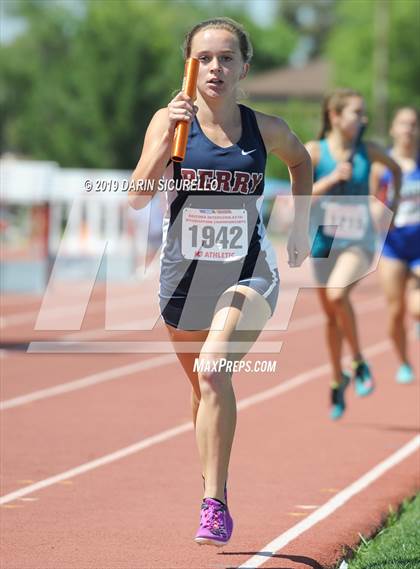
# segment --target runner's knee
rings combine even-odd
[[[389,316],[392,323],[397,323],[401,322],[404,318],[404,314],[405,310],[404,301],[403,299],[396,299],[389,303]]]
[[[201,354],[198,360],[198,374],[201,397],[204,399],[220,395],[224,392],[230,382],[230,378],[232,374],[230,369],[233,365],[233,361],[226,356],[228,355],[219,353],[215,354],[209,353]]]
[[[191,391],[191,400],[194,405],[198,406],[200,402],[201,398],[201,394],[199,391],[199,386],[192,386]]]
[[[348,297],[348,290],[345,288],[330,288],[332,289],[328,289],[326,293],[327,295],[328,300],[333,306],[338,307],[342,306],[347,299]]]
[[[408,298],[408,302],[409,312],[412,317],[418,320],[420,319],[420,289],[416,289],[411,291]]]

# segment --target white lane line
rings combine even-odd
[[[35,401],[83,388],[111,379],[117,378],[126,373],[124,370],[133,366],[140,365],[144,365],[148,362],[152,362],[152,367],[155,367],[155,362],[160,358],[152,358],[151,360],[147,360],[138,364],[133,364],[116,368],[102,372],[63,384],[29,393],[18,397],[0,402],[0,411],[26,404]],[[305,321],[313,317],[303,317],[295,321],[295,324],[302,321]],[[320,366],[327,371],[329,370],[329,365]],[[177,361],[173,354],[169,354],[173,361]],[[149,368],[140,368],[144,370]],[[140,371],[138,368],[134,371]],[[111,377],[107,378],[110,373]],[[135,373],[130,371],[127,373]],[[99,376],[99,380],[95,379]]]
[[[48,478],[3,496],[0,499],[0,505],[2,505],[65,480],[69,479],[97,468],[116,461],[155,445],[164,442],[193,429],[192,423],[188,422],[162,432],[154,436],[149,437],[139,442],[89,462],[57,475]]]
[[[238,402],[237,406],[238,410],[241,410],[272,398],[291,390],[315,378],[328,373],[331,369],[331,365],[329,363],[320,366],[309,371],[304,372],[287,381],[272,388],[263,391]],[[370,357],[386,351],[390,345],[389,339],[381,342],[364,349],[364,353]],[[343,360],[344,363],[348,365],[351,361],[351,357],[347,356]]]
[[[289,327],[287,330],[287,334],[292,333],[310,328],[314,326],[323,324],[326,322],[326,318],[323,313],[318,312],[314,314],[299,318],[295,320],[292,319]],[[377,309],[385,306],[385,300],[381,297],[376,299],[359,302],[355,308],[357,317],[361,314],[373,311]]]
[[[34,321],[40,316],[41,306],[37,310],[8,316],[0,318],[0,329],[19,326],[28,322]],[[78,305],[67,306],[69,305],[53,309],[45,310],[42,316],[43,325],[42,330],[46,330],[46,323],[50,320],[53,327],[54,321],[74,312],[74,310]],[[125,306],[140,306],[150,303],[150,299],[139,297],[137,296],[134,302],[131,296],[122,299],[109,301],[109,305],[106,309],[107,314],[120,309]],[[292,326],[289,332],[295,332],[324,322],[325,318],[318,313],[300,318],[292,322]],[[148,320],[143,321],[125,322],[120,324],[118,328],[113,328],[106,331],[106,335],[112,334],[113,331],[147,329],[155,323]],[[361,301],[358,306],[363,312],[373,310],[385,303],[383,299]],[[96,313],[104,306],[105,298],[100,300],[90,301],[87,308],[92,313]],[[104,328],[94,330],[78,331],[74,333],[86,334],[86,338],[104,335]],[[275,318],[270,321],[266,331],[276,331],[276,323]],[[72,334],[69,334],[63,337],[71,339]]]
[[[7,494],[0,498],[0,505],[7,503],[59,482],[63,481],[110,463],[160,443],[165,442],[183,433],[193,430],[193,426],[192,422],[188,422],[144,439],[134,444],[102,457],[90,462],[85,463],[70,470],[27,486],[11,493]],[[306,372],[302,373],[279,385],[273,388],[268,389],[239,401],[237,406],[238,412],[240,411],[289,391],[303,384],[320,377],[330,370],[329,364],[325,364]],[[385,351],[389,348],[389,342],[386,341],[370,346],[365,352],[371,355]]]
[[[41,311],[41,307],[37,310],[29,312],[25,312],[4,317],[0,324],[0,328],[13,327],[33,321],[35,321]],[[43,316],[46,319],[54,320],[62,317],[68,314],[73,314],[76,306],[66,306],[46,311]],[[95,301],[91,301],[89,304],[89,310],[95,313],[98,307],[103,305],[103,302]]]
[[[97,373],[69,382],[52,387],[39,390],[11,399],[0,402],[0,410],[10,409],[40,400],[70,392],[115,379],[119,379],[128,375],[156,367],[173,363],[178,358],[173,354],[166,355],[148,359],[148,360],[114,368],[112,369]]]
[[[59,341],[55,342],[49,342],[37,341],[31,342],[33,352],[38,345],[42,351],[42,345],[46,343],[46,349],[52,351],[60,351],[60,341],[69,341],[84,340],[102,338],[109,338],[116,335],[120,335],[138,330],[151,330],[161,318],[157,315],[152,318],[121,323],[118,328],[106,329],[102,328],[83,331],[77,331],[61,336]],[[275,319],[271,324],[271,328],[264,330],[267,332],[283,332],[292,333],[310,328],[325,323],[325,318],[323,314],[316,313],[290,321],[290,329],[286,330],[282,328],[273,328],[276,324]],[[373,311],[385,305],[383,299],[378,299],[361,303],[358,307],[357,314]],[[104,347],[99,347],[100,351],[104,351]],[[75,351],[78,351],[76,346]]]
[[[365,489],[383,475],[419,449],[420,445],[420,435],[417,435],[397,451],[390,456],[347,487],[306,518],[276,538],[266,545],[256,554],[236,569],[256,569],[260,567],[265,563],[284,547],[319,522],[325,519],[342,506],[353,497]]]
[[[119,335],[121,336],[128,333],[136,331],[149,331],[153,329],[156,324],[160,321],[160,314],[155,314],[157,315],[151,318],[131,321],[120,324],[121,328],[104,329],[106,328],[93,329],[82,331],[73,332],[62,336],[60,336],[61,340],[66,341],[81,340],[85,340],[93,338],[110,337],[115,335]],[[31,344],[41,343],[43,342],[31,342]]]
[[[139,297],[138,293],[131,296],[126,296],[122,299],[110,300],[105,310],[106,313],[110,313],[120,309],[126,306],[128,307],[133,306],[134,308],[146,305],[150,305],[150,298]],[[0,321],[0,328],[13,327],[29,322],[34,321],[39,317],[41,310],[41,306],[36,310],[3,317]],[[81,299],[79,304],[74,304],[70,306],[61,306],[54,309],[47,309],[43,311],[42,320],[44,328],[49,319],[52,323],[57,319],[61,319],[64,315],[73,314],[75,309],[79,307],[83,300]],[[87,302],[86,309],[91,313],[95,313],[104,307],[107,298]]]
[[[16,296],[13,298],[11,298],[11,293],[4,293],[0,303],[0,310],[2,310],[16,306],[21,307],[25,304],[30,304],[39,303],[42,297],[43,296],[35,293],[29,296],[26,294],[16,293]]]

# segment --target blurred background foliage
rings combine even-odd
[[[333,85],[348,86],[361,90],[366,96],[373,125],[372,135],[384,139],[386,121],[394,108],[403,104],[418,105],[420,97],[417,84],[420,75],[419,4],[418,0],[274,0],[274,16],[265,26],[257,24],[241,2],[101,0],[78,0],[63,2],[52,0],[16,0],[4,3],[3,17],[16,19],[23,24],[20,32],[8,39],[2,38],[0,65],[1,82],[0,89],[0,137],[2,152],[8,151],[29,158],[53,160],[66,167],[109,168],[132,169],[137,161],[146,127],[155,110],[167,104],[173,91],[180,87],[183,65],[181,48],[185,32],[199,20],[224,14],[240,21],[250,33],[255,52],[252,67],[253,73],[293,64],[301,64],[315,57],[323,57],[332,64]],[[320,102],[296,100],[262,102],[245,99],[246,105],[283,116],[303,141],[316,137],[319,128]],[[286,177],[286,169],[275,160],[269,160],[267,175]]]

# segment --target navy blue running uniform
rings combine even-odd
[[[274,313],[279,290],[279,277],[274,250],[268,240],[260,213],[262,204],[267,153],[254,112],[244,105],[239,105],[242,125],[242,135],[237,143],[225,148],[215,144],[205,135],[196,116],[191,124],[185,160],[181,163],[174,163],[174,189],[166,192],[168,206],[163,225],[163,241],[161,257],[160,288],[159,294],[161,313],[166,323],[177,328],[187,330],[209,329],[218,299],[228,288],[238,284],[248,286],[263,295]]]
[[[416,165],[412,170],[403,173],[403,178],[398,209],[394,221],[394,226],[387,234],[382,254],[384,257],[403,262],[412,270],[420,265],[420,157],[417,157]],[[387,201],[388,206],[393,198],[393,180],[392,173],[388,170],[386,170],[380,181],[381,186],[385,188]]]

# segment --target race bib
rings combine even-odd
[[[247,254],[248,242],[247,211],[243,209],[206,209],[184,208],[182,220],[182,255],[187,259],[197,259],[211,261],[235,261],[241,259]]]
[[[323,205],[325,210],[324,219],[324,224],[323,233],[328,236],[344,239],[357,240],[363,239],[366,233],[369,219],[367,207],[365,204],[343,204],[331,202]]]
[[[395,227],[402,227],[410,225],[415,225],[420,223],[420,195],[419,195],[416,203],[415,199],[410,199],[406,201],[401,201],[401,202],[398,208],[397,213],[395,220]]]

